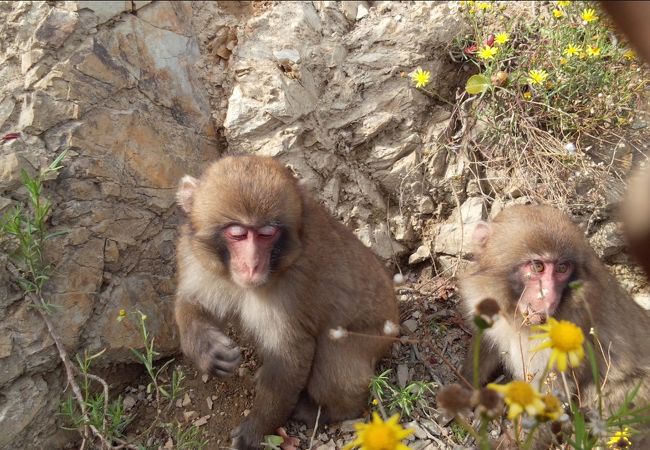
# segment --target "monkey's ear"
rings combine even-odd
[[[195,190],[198,185],[198,181],[196,178],[186,175],[181,180],[176,194],[176,198],[178,203],[181,207],[185,213],[189,214],[191,212],[193,200],[193,195]]]
[[[475,249],[479,250],[484,248],[491,233],[491,226],[487,222],[481,221],[477,223],[472,235],[472,242],[475,248]]]

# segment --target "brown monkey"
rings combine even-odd
[[[650,276],[650,168],[646,168],[635,173],[630,180],[628,190],[627,197],[623,205],[622,212],[625,234],[628,240],[630,253],[633,255],[645,271],[646,275]]]
[[[646,345],[650,340],[650,315],[633,301],[599,260],[580,230],[561,211],[545,206],[513,206],[502,211],[491,224],[479,223],[474,233],[475,260],[460,281],[461,292],[466,310],[470,315],[480,301],[488,297],[498,301],[503,316],[486,333],[482,342],[480,367],[483,383],[500,367],[516,379],[530,379],[542,376],[549,354],[542,352],[533,354],[530,350],[539,345],[539,341],[529,342],[530,324],[544,323],[548,316],[573,322],[581,327],[586,338],[591,339],[590,329],[594,329],[605,353],[611,358],[605,389],[608,407],[615,408],[621,404],[625,395],[640,381],[644,381],[635,403],[640,406],[650,403],[650,390],[647,381],[650,371],[650,348]],[[575,371],[582,405],[593,408],[596,391],[589,365],[586,361]],[[602,380],[607,370],[606,360],[595,343]],[[465,366],[466,375],[471,373],[471,356]],[[571,281],[580,281],[578,288],[568,286]]]
[[[322,407],[320,423],[354,417],[361,413],[366,402],[368,385],[377,361],[390,347],[390,340],[352,335],[334,341],[328,336],[329,330],[341,327],[349,331],[382,336],[386,320],[397,324],[398,316],[392,281],[381,261],[347,229],[328,214],[325,209],[306,193],[287,169],[273,159],[253,156],[224,157],[209,167],[199,180],[186,176],[182,180],[176,197],[190,220],[182,229],[178,247],[178,284],[175,313],[180,332],[182,350],[202,371],[224,376],[233,373],[240,361],[240,349],[222,332],[224,320],[237,319],[254,340],[264,363],[257,374],[256,394],[250,415],[233,433],[235,447],[239,449],[258,448],[265,434],[271,433],[291,416],[313,424],[318,406]]]

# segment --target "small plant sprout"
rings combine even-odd
[[[424,71],[420,66],[411,74],[411,78],[414,83],[416,88],[422,88],[429,84],[431,73],[428,71]]]
[[[413,429],[405,429],[398,423],[399,415],[395,414],[385,421],[375,412],[373,412],[371,422],[367,424],[354,424],[357,435],[356,439],[343,447],[343,450],[349,450],[354,448],[358,448],[362,450],[410,450],[401,441],[413,433]]]
[[[543,413],[545,409],[545,405],[539,392],[530,384],[524,381],[516,380],[504,385],[492,383],[488,384],[488,388],[492,389],[503,395],[506,403],[509,407],[508,414],[508,419],[513,420],[525,412],[530,416],[534,417]]]
[[[533,331],[543,331],[543,333],[532,336],[530,339],[544,339],[548,340],[537,347],[532,351],[538,351],[549,347],[552,351],[548,364],[550,369],[557,361],[557,369],[561,372],[567,371],[567,363],[572,367],[578,367],[586,355],[583,348],[584,339],[584,335],[581,328],[569,321],[558,321],[550,316],[548,323],[543,325],[537,325],[533,327]]]

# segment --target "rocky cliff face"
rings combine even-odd
[[[425,3],[407,4],[352,2],[250,3],[224,2],[75,1],[69,2],[7,2],[0,5],[0,136],[19,131],[20,138],[0,144],[0,207],[5,211],[26,195],[19,178],[20,168],[35,174],[66,148],[65,168],[57,180],[49,182],[47,195],[55,201],[50,223],[54,229],[70,231],[46,249],[57,270],[47,289],[52,302],[60,306],[52,317],[70,353],[107,348],[101,364],[129,361],[128,348],[140,345],[138,333],[115,322],[119,309],[140,310],[150,317],[148,324],[163,355],[176,351],[177,337],[170,310],[174,288],[174,242],[181,217],[173,199],[177,181],[184,173],[199,174],[207,163],[226,151],[275,155],[301,175],[332,212],[354,229],[359,237],[386,260],[404,255],[416,242],[422,217],[436,212],[422,178],[428,170],[423,155],[439,152],[434,140],[446,127],[450,109],[410,87],[406,73],[421,65],[432,71],[433,84],[443,97],[454,98],[449,88],[458,82],[456,74],[448,69],[446,48],[460,28],[448,4]],[[54,446],[55,415],[65,382],[53,344],[37,314],[29,308],[4,268],[0,273],[0,438],[1,448],[26,448],[46,442]],[[444,175],[445,153],[439,155],[435,168]]]

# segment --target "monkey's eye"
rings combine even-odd
[[[265,239],[272,238],[276,234],[278,230],[276,227],[269,225],[262,227],[258,230],[258,236],[261,238],[267,238]]]
[[[242,226],[236,225],[231,225],[225,229],[225,233],[229,238],[237,240],[242,240],[246,238],[248,234],[248,230]]]
[[[565,262],[558,264],[555,269],[557,273],[565,273],[568,271],[569,267],[569,263]]]
[[[544,271],[544,264],[542,261],[538,260],[532,260],[530,264],[531,270],[534,272],[540,273]]]

